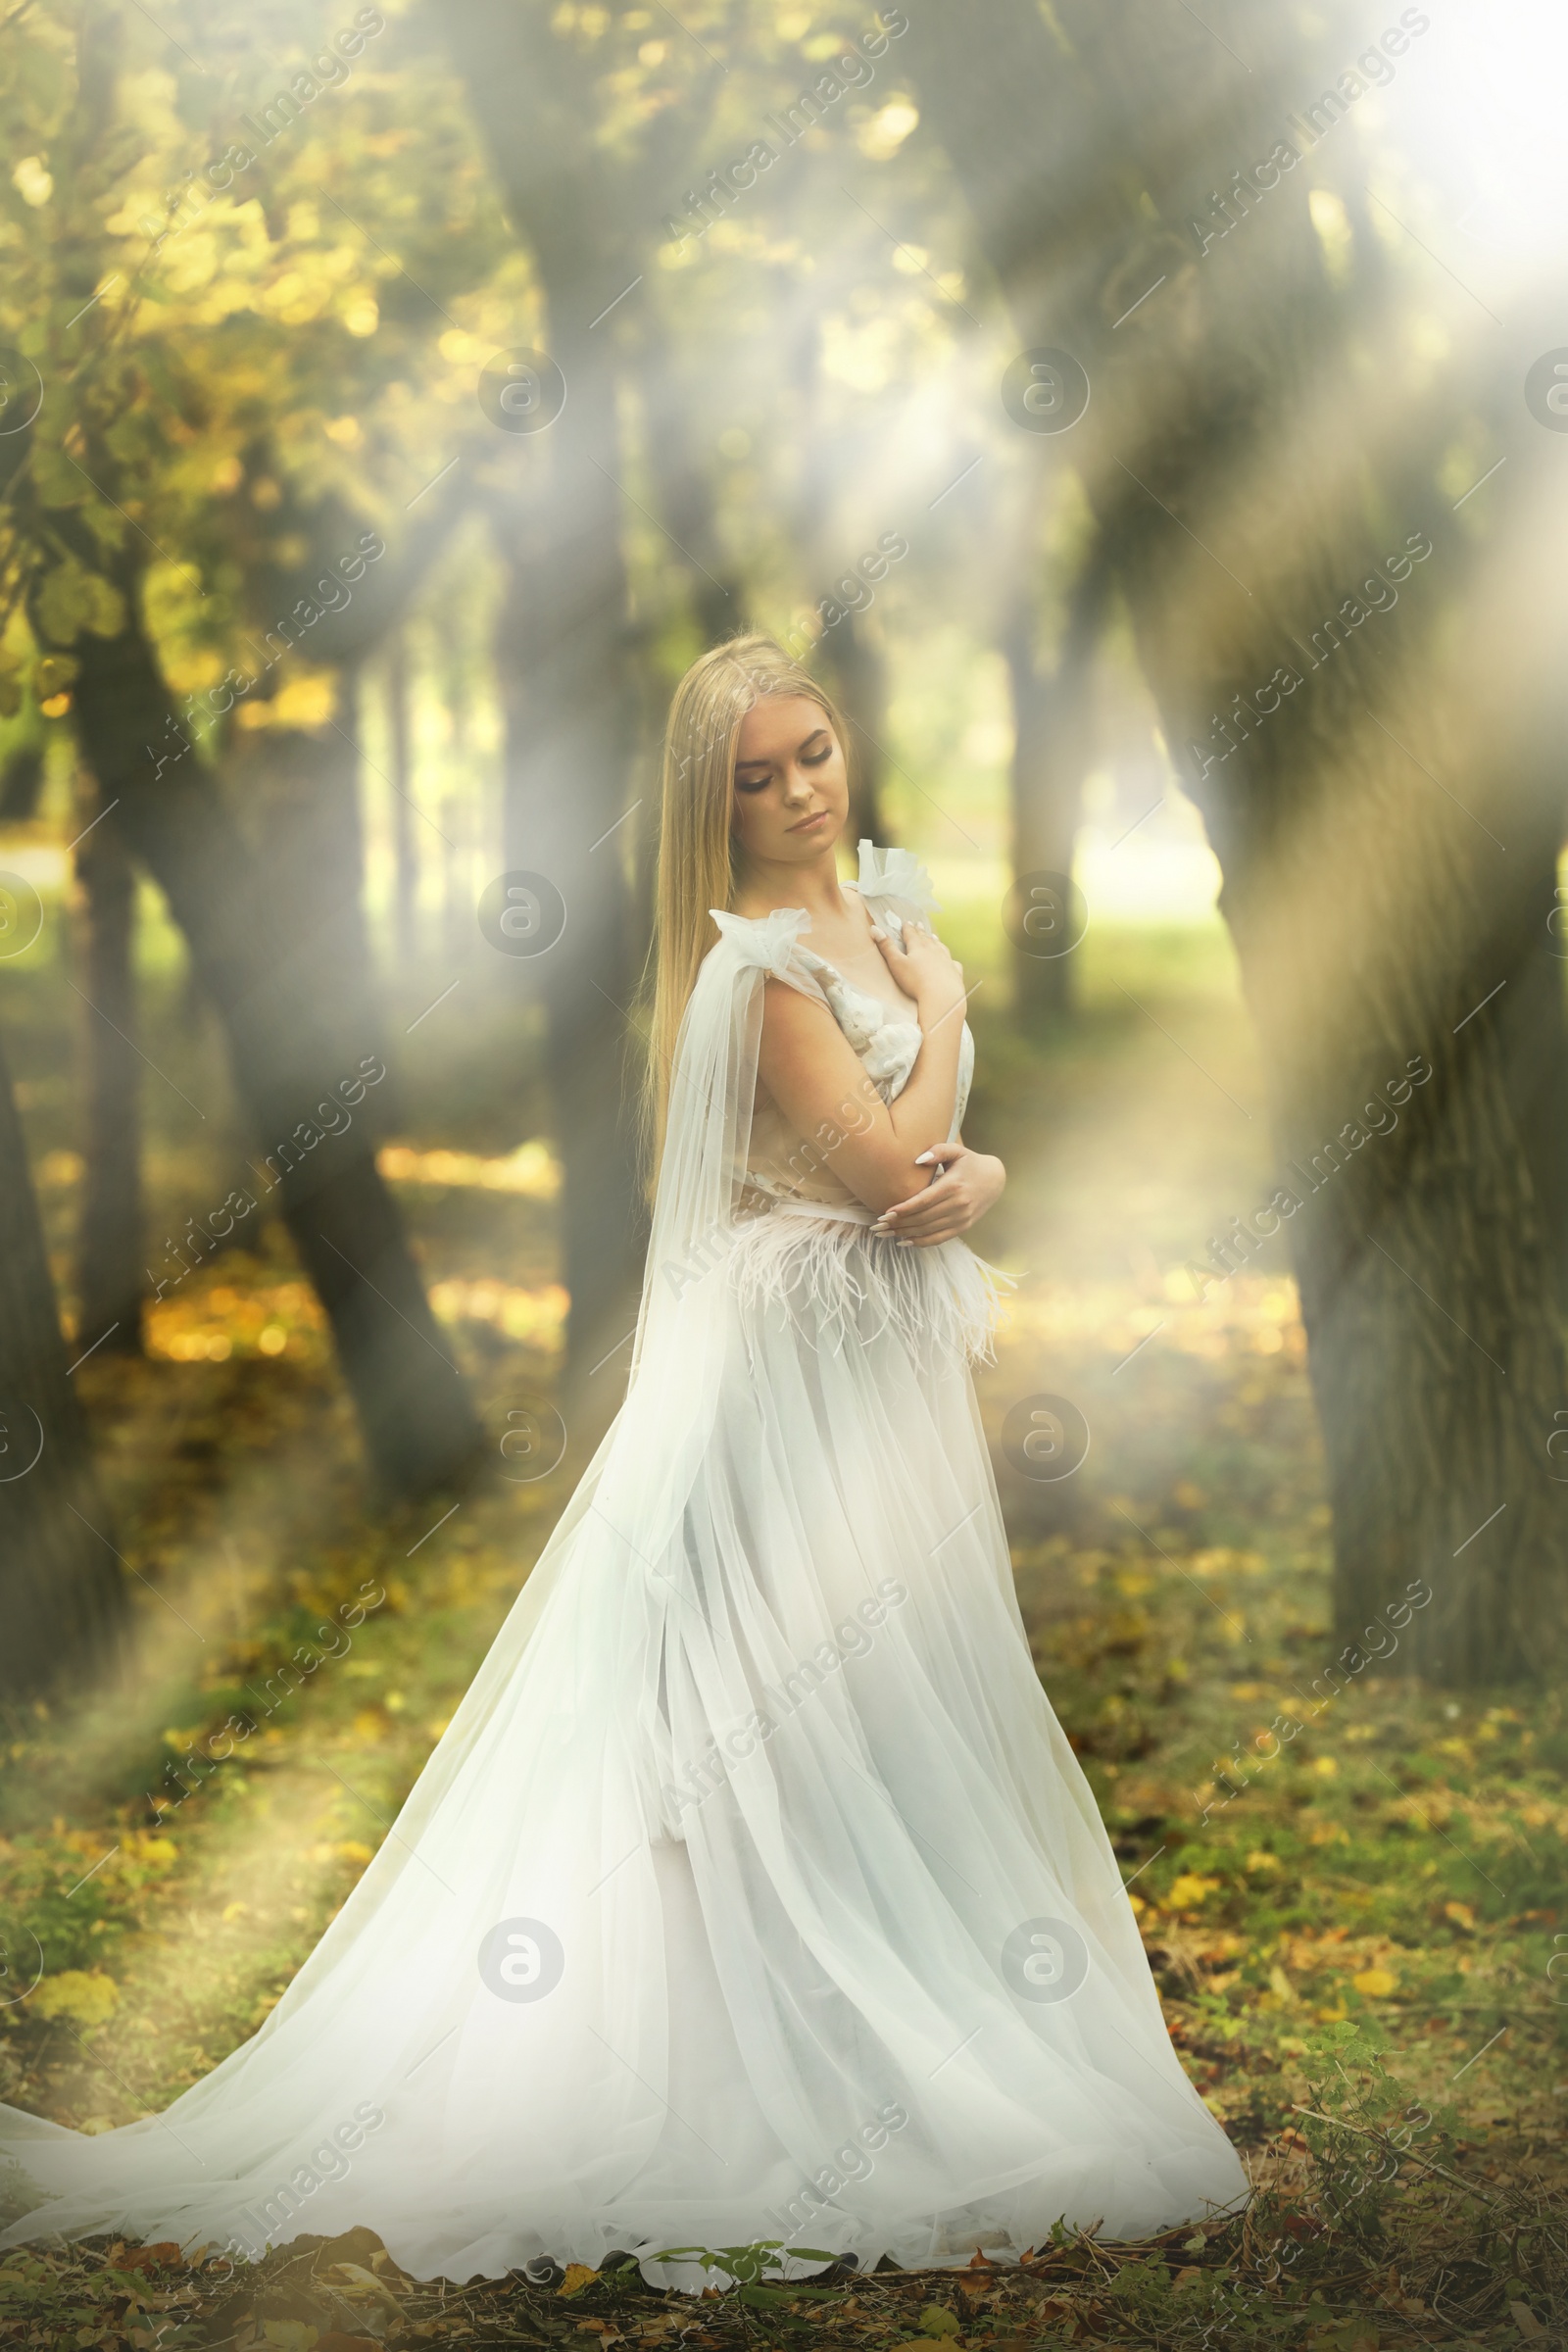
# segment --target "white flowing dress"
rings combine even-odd
[[[376,1859],[259,2033],[161,2115],[92,2137],[0,2107],[13,2222],[0,2243],[108,2231],[240,2251],[367,2224],[413,2276],[490,2277],[541,2258],[591,2264],[622,2248],[667,2280],[701,2276],[653,2262],[662,2250],[759,2242],[918,2266],[1023,2252],[1062,2220],[1125,2239],[1241,2205],[1248,2185],[1236,2154],[1179,2067],[1103,1825],[1031,1665],[968,1365],[989,1331],[993,1286],[961,1242],[919,1250],[876,1235],[832,1170],[833,1127],[794,1151],[754,1112],[763,984],[769,973],[826,1004],[886,1100],[906,1082],[921,1043],[914,1018],[852,987],[805,947],[806,914],[785,908],[759,922],[722,914],[682,1029],[629,1396]],[[861,845],[860,893],[894,930],[935,904],[912,857]]]

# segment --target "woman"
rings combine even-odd
[[[240,2249],[368,2224],[413,2275],[492,2276],[542,2257],[598,2264],[608,2251],[660,2252],[760,2241],[912,2266],[1024,2251],[1061,2219],[1128,2237],[1236,2205],[1247,2189],[1237,2158],[1176,2063],[1104,1829],[1030,1665],[967,1365],[989,1337],[991,1282],[959,1239],[1000,1194],[1003,1169],[958,1140],[972,1063],[960,971],[926,924],[933,902],[913,858],[861,845],[858,891],[840,888],[835,852],[848,810],[843,730],[823,693],[768,640],[750,637],[705,656],[676,691],[665,757],[652,1061],[661,1155],[652,1239],[629,1396],[381,1852],[260,2033],[164,2114],[91,2139],[3,2109],[0,2145],[46,2196],[8,2235],[107,2230]]]

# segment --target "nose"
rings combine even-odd
[[[811,782],[799,769],[792,766],[787,772],[785,791],[786,802],[792,806],[806,806],[811,797]]]

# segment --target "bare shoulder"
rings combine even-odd
[[[771,975],[764,985],[760,1060],[771,1084],[822,1070],[835,1071],[846,1057],[853,1064],[857,1060],[827,1004]]]
[[[813,1041],[819,1046],[825,1032],[840,1037],[836,1021],[825,1002],[789,983],[769,974],[763,986],[763,1042],[788,1048],[798,1041],[808,1048]]]

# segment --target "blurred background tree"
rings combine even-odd
[[[14,11],[0,95],[6,136],[0,844],[47,918],[0,982],[0,1023],[71,1043],[80,1105],[77,1229],[55,1258],[73,1351],[162,1350],[157,1314],[265,1234],[317,1295],[382,1494],[457,1494],[505,1385],[471,1334],[527,1329],[529,1389],[560,1396],[579,1449],[614,1409],[647,1227],[633,1104],[662,708],[683,665],[730,628],[772,627],[841,692],[851,724],[858,828],[927,856],[976,974],[998,1087],[1040,1084],[1039,1054],[1089,1051],[1071,881],[1100,925],[1219,903],[1236,954],[1291,1211],[1161,1248],[1191,1296],[1292,1250],[1326,1446],[1342,1632],[1417,1575],[1438,1592],[1406,1655],[1438,1679],[1521,1677],[1561,1648],[1558,1489],[1547,1448],[1560,1397],[1568,1188],[1551,609],[1524,524],[1558,446],[1519,397],[1526,364],[1553,341],[1529,242],[1490,249],[1486,299],[1408,223],[1475,197],[1434,160],[1455,64],[1418,9],[1368,31],[1349,12],[946,0],[941,12],[697,0],[687,9],[465,0],[434,7],[55,5]],[[552,1200],[551,1263],[509,1291],[455,1208],[411,1242],[404,1206],[434,1147],[450,1185]],[[565,916],[538,954],[511,954],[485,896],[542,875]],[[1429,1071],[1377,1135],[1363,1106],[1418,1060]],[[1090,396],[1080,416],[1024,404],[1030,384],[1067,400],[1075,365]],[[1051,953],[1019,911],[1059,888]],[[1119,1018],[1149,1020],[1130,965]]]

